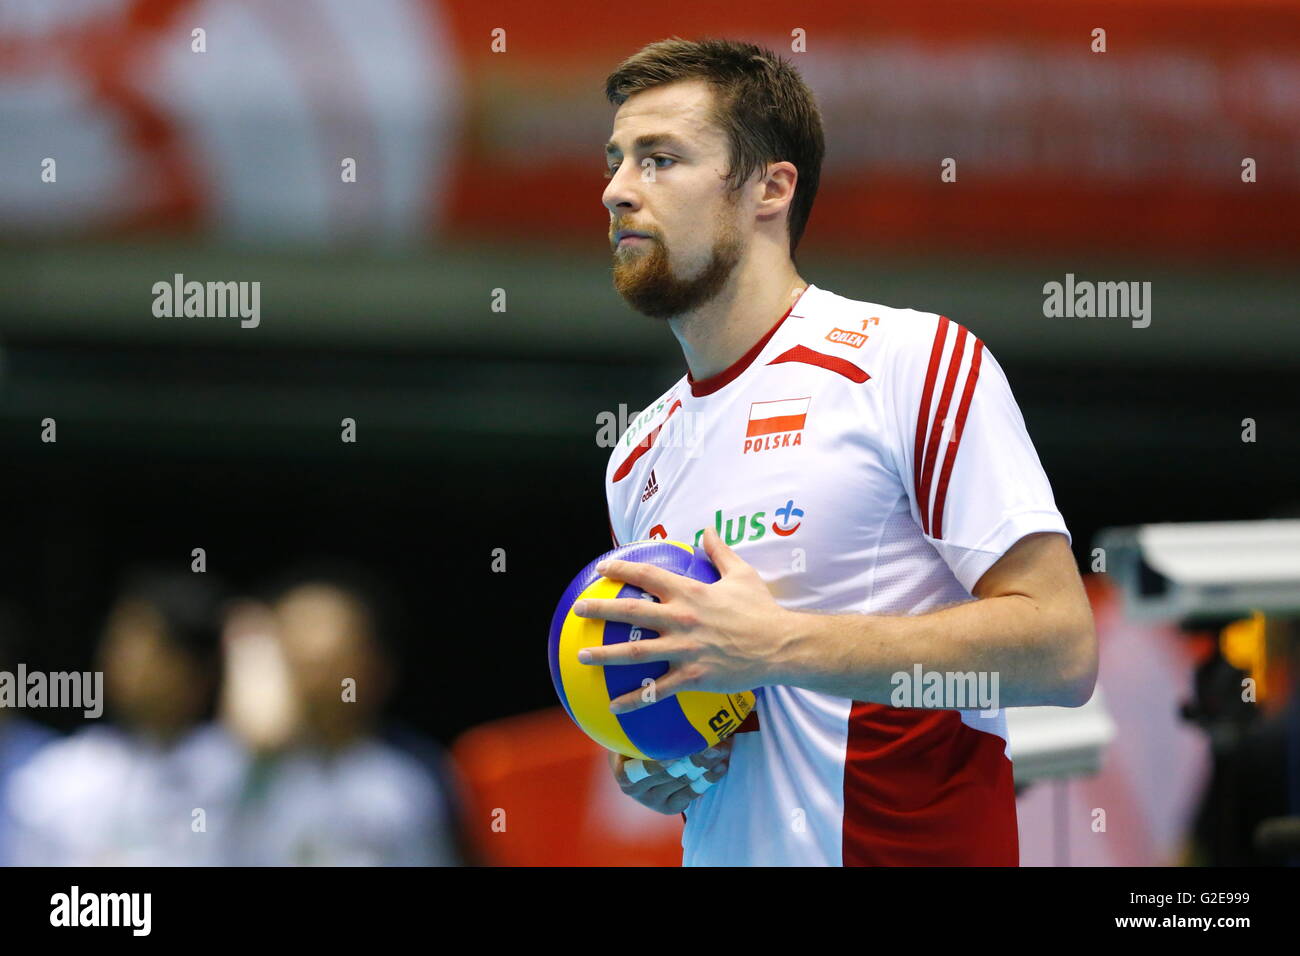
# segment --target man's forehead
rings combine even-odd
[[[615,116],[612,138],[606,145],[606,153],[666,144],[709,146],[722,137],[722,132],[713,124],[711,116],[712,92],[704,81],[679,81],[632,95],[619,109]]]

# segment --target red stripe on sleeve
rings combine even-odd
[[[961,367],[967,330],[958,324],[957,334],[949,361],[940,400],[930,423],[929,434],[921,480],[921,492],[918,505],[923,517],[923,529],[927,535],[931,535],[931,519],[929,515],[930,493],[939,444],[955,385],[957,375]]]
[[[954,464],[979,372],[983,347],[982,341],[975,337],[971,366],[965,384],[952,437],[945,455],[945,460],[936,492],[933,521],[933,537],[937,539],[942,538],[942,523],[945,499],[951,473]]]
[[[914,490],[923,530],[928,533],[928,503],[921,495],[921,479],[922,455],[929,419],[929,411],[940,360],[943,350],[949,321],[946,317],[940,316],[933,344],[917,420],[917,427],[912,464],[914,483]]]

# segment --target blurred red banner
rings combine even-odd
[[[827,160],[806,243],[894,250],[1141,251],[1174,256],[1249,257],[1295,253],[1300,209],[1300,4],[1255,0],[1108,0],[1104,2],[827,2],[795,8],[770,0],[735,6],[688,4],[593,6],[573,0],[488,2],[293,0],[251,5],[227,0],[134,0],[52,9],[35,0],[14,0],[0,27],[0,125],[4,126],[0,227],[7,236],[163,229],[258,239],[320,241],[539,237],[600,247],[605,241],[603,150],[615,110],[603,97],[603,79],[622,59],[656,38],[718,36],[761,43],[793,61],[818,97],[827,132]],[[58,162],[57,184],[40,178],[47,159]],[[939,178],[944,159],[956,161],[956,182]],[[1253,163],[1258,181],[1243,182],[1243,165]]]

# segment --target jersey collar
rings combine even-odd
[[[786,311],[767,332],[755,344],[733,363],[725,369],[707,378],[695,380],[688,369],[687,380],[692,396],[697,397],[707,396],[721,389],[742,374],[755,360],[785,321],[792,313],[795,306],[815,287],[810,282]]]

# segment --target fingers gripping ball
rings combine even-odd
[[[684,691],[628,713],[615,715],[609,711],[610,701],[626,693],[645,690],[645,681],[659,678],[670,668],[666,661],[604,666],[580,664],[577,655],[582,648],[657,638],[658,633],[624,623],[579,617],[571,609],[579,599],[654,598],[638,587],[606,578],[594,571],[595,564],[607,558],[651,564],[705,583],[717,582],[719,574],[703,550],[677,541],[649,540],[625,544],[594,559],[573,580],[560,599],[552,620],[549,638],[549,662],[552,679],[561,702],[578,727],[604,747],[633,758],[671,761],[713,746],[736,729],[755,705],[752,692],[730,694]]]

